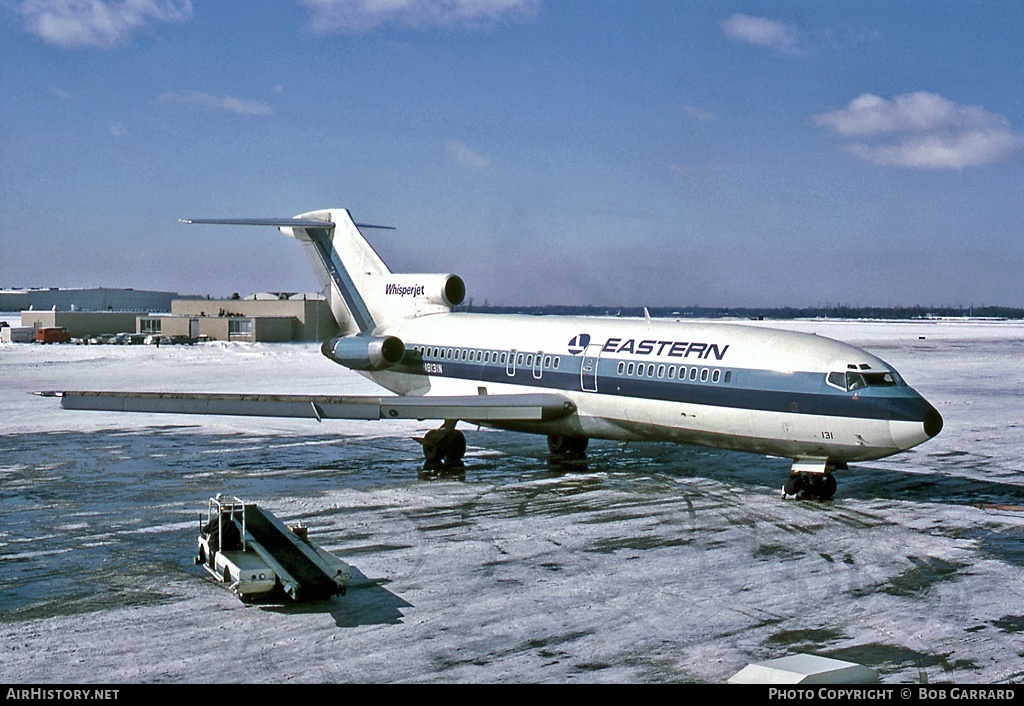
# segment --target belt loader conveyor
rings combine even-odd
[[[206,521],[200,523],[199,552],[195,562],[203,566],[214,578],[226,584],[243,602],[285,596],[295,601],[325,599],[336,594],[344,595],[351,573],[347,564],[309,540],[304,525],[286,526],[270,513],[251,503],[246,503],[236,498],[227,502],[220,495],[210,499]]]

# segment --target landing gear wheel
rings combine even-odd
[[[429,465],[455,465],[461,463],[466,451],[466,439],[461,430],[442,428],[432,430],[426,433],[422,443],[425,461]]]
[[[444,443],[445,449],[445,460],[448,464],[461,462],[467,450],[467,444],[465,436],[461,431],[453,428],[446,438]]]
[[[792,474],[783,487],[783,498],[788,499],[797,499],[803,497],[805,485],[804,478],[801,474]]]
[[[821,479],[817,494],[818,499],[823,500],[830,500],[835,494],[837,487],[837,482],[835,478],[831,473],[826,473]]]
[[[557,455],[568,454],[575,454],[582,455],[587,449],[590,439],[586,437],[555,435],[549,435],[547,438],[548,447],[550,452]]]
[[[820,474],[814,473],[794,473],[786,482],[783,488],[783,498],[791,499],[830,500],[835,494],[837,487],[837,482],[831,473]]]

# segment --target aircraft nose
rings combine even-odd
[[[926,402],[927,408],[925,413],[923,423],[924,431],[930,439],[936,436],[941,432],[943,426],[943,420],[940,414],[936,409]]]
[[[943,419],[939,412],[928,402],[922,397],[916,395],[909,398],[904,398],[898,402],[894,401],[891,409],[893,416],[889,424],[893,440],[897,448],[907,450],[927,441],[940,433],[943,427]]]

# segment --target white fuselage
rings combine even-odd
[[[699,444],[833,464],[881,458],[911,448],[934,436],[942,424],[937,412],[882,360],[853,346],[815,335],[725,323],[459,313],[443,313],[407,319],[373,332],[400,338],[407,348],[404,362],[387,370],[363,373],[382,386],[401,395],[491,395],[543,391],[564,393],[577,406],[577,413],[554,421],[496,424],[501,427],[529,432],[621,440],[664,440]],[[845,383],[847,373],[878,382],[860,387]]]

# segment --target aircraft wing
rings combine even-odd
[[[63,409],[156,413],[308,418],[319,421],[323,419],[454,419],[468,421],[546,421],[566,416],[576,411],[576,406],[564,395],[544,393],[513,395],[445,396],[430,397],[243,394],[151,392],[78,391],[39,392],[40,396],[60,397]]]

